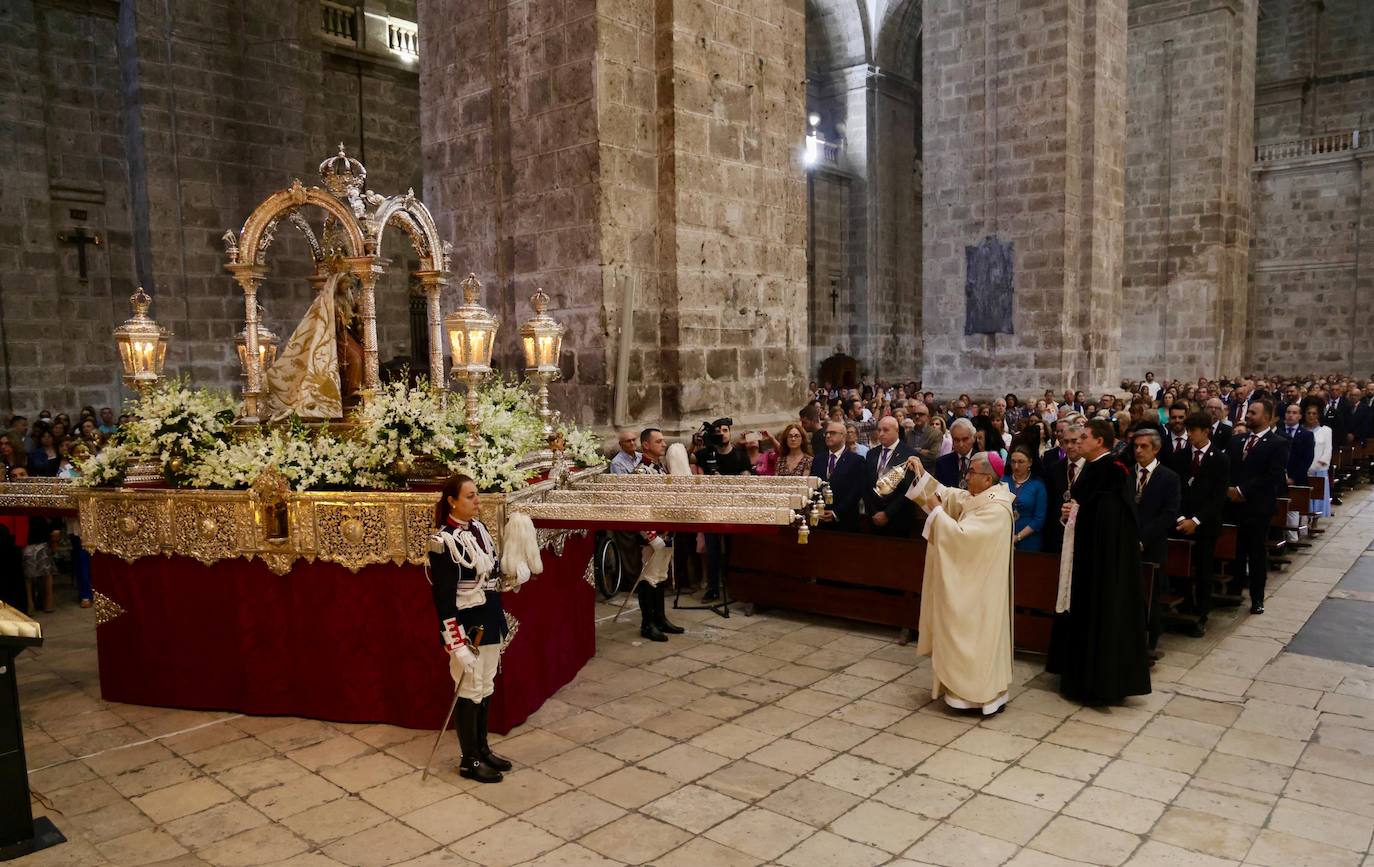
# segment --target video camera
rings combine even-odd
[[[733,427],[733,418],[725,417],[716,420],[704,422],[700,432],[704,446],[698,456],[698,464],[704,475],[719,475],[719,459],[718,450],[727,447],[726,437],[721,431],[721,427]]]

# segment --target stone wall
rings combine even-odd
[[[1014,390],[1023,393],[1070,386],[1095,390],[1119,378],[1118,344],[1113,338],[1109,309],[1099,314],[1099,293],[1111,294],[1120,221],[1122,131],[1104,110],[1124,97],[1125,0],[1034,2],[932,0],[924,8],[923,136],[924,140],[923,382],[937,393]],[[965,247],[992,235],[1015,245],[1014,334],[965,334]]]
[[[281,5],[260,0],[167,4],[151,1],[78,5],[16,0],[0,19],[10,56],[0,125],[7,139],[0,161],[7,180],[0,195],[0,301],[3,319],[4,409],[34,415],[40,407],[71,411],[86,403],[117,405],[122,393],[110,330],[130,315],[127,298],[141,284],[155,297],[153,315],[174,332],[167,371],[187,374],[198,385],[236,387],[240,376],[231,340],[242,326],[243,300],[223,266],[222,233],[240,226],[258,200],[297,177],[315,184],[317,163],[342,141],[369,163],[368,187],[388,194],[419,185],[417,81],[414,73],[357,50],[327,47],[321,41],[315,3]],[[261,294],[270,326],[286,337],[309,302],[305,247],[284,228],[273,247],[273,272]],[[398,272],[378,288],[381,359],[409,351],[407,278]],[[57,241],[57,234],[82,227],[106,241],[87,251],[89,280],[79,281],[75,246]],[[402,267],[407,252],[399,246],[385,250]]]
[[[1374,127],[1374,6],[1362,0],[1329,0],[1320,4],[1303,0],[1266,0],[1258,28],[1255,143],[1290,141],[1328,132]]]
[[[1353,131],[1374,129],[1374,5],[1356,0],[1331,0],[1322,4],[1291,0],[1266,0],[1258,31],[1255,142],[1264,158],[1253,166],[1254,234],[1251,256],[1247,367],[1254,369],[1344,371],[1364,376],[1374,365],[1374,343],[1367,338],[1374,328],[1374,146],[1370,133],[1361,133],[1359,148],[1320,154],[1321,149],[1354,145]]]
[[[1357,353],[1363,363],[1369,358],[1370,331],[1374,324],[1374,298],[1356,293],[1362,212],[1370,209],[1367,169],[1374,169],[1374,161],[1348,154],[1292,161],[1257,172],[1254,197],[1255,221],[1261,228],[1252,247],[1252,290],[1255,301],[1251,309],[1249,367],[1257,370],[1366,372],[1351,368]]]
[[[1130,94],[1127,118],[1125,270],[1123,285],[1123,375],[1139,379],[1148,368],[1161,377],[1189,378],[1239,370],[1244,352],[1247,308],[1246,269],[1250,231],[1249,175],[1252,147],[1256,5],[1254,0],[1131,0],[1129,36]]]
[[[809,252],[809,324],[811,349],[809,361],[810,370],[818,370],[822,361],[844,348],[848,342],[849,324],[853,317],[850,299],[849,244],[851,181],[847,174],[822,170],[811,172],[808,192],[811,230]]]
[[[559,318],[568,323],[564,385],[554,386],[553,401],[586,423],[626,425],[652,421],[671,427],[693,427],[706,415],[728,411],[740,419],[794,413],[806,364],[805,203],[798,149],[803,131],[801,10],[781,0],[748,5],[708,2],[665,4],[644,0],[603,0],[578,4],[533,0],[485,7],[468,16],[450,16],[445,3],[420,2],[420,28],[428,37],[422,63],[422,125],[427,191],[445,225],[460,239],[454,262],[466,261],[497,288],[495,306],[517,321],[510,299],[547,282]],[[625,388],[617,390],[617,363],[627,362]]]

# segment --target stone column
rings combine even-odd
[[[1350,370],[1356,376],[1367,376],[1374,368],[1374,342],[1369,337],[1374,331],[1374,151],[1363,151],[1356,156],[1359,169],[1359,217],[1356,229],[1357,234],[1353,300],[1354,319],[1350,344]]]
[[[1128,110],[1122,365],[1127,376],[1140,379],[1146,370],[1155,370],[1159,378],[1195,379],[1201,375],[1238,374],[1250,360],[1247,349],[1248,265],[1251,214],[1249,169],[1253,153],[1257,0],[1130,0]]]
[[[427,198],[445,236],[454,239],[453,267],[490,276],[492,311],[506,322],[496,362],[517,370],[520,355],[514,341],[515,298],[527,297],[542,284],[553,298],[549,312],[567,325],[564,383],[553,386],[553,404],[582,423],[628,425],[651,421],[669,428],[693,427],[708,415],[730,413],[737,419],[793,417],[805,374],[806,326],[804,187],[799,157],[804,134],[802,9],[787,0],[765,0],[745,6],[711,1],[598,0],[581,4],[534,0],[519,6],[480,2],[470,13],[455,17],[445,2],[420,0],[422,147]]]
[[[1119,290],[1123,131],[1112,115],[1124,101],[1125,0],[930,0],[923,11],[924,255],[922,270],[925,387],[939,393],[1016,391],[1026,397],[1048,388],[1076,387],[1094,391],[1119,385],[1118,338],[1111,299]],[[1013,246],[1013,333],[965,333],[965,249],[990,236]]]

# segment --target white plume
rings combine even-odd
[[[542,573],[542,562],[537,533],[528,515],[516,512],[512,514],[508,520],[504,530],[502,542],[504,550],[501,558],[502,571],[506,574],[515,576],[518,584],[523,584],[533,575]]]
[[[669,474],[675,476],[688,476],[692,475],[688,454],[685,447],[680,443],[674,443],[669,446],[665,458],[665,464]]]

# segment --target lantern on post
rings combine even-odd
[[[538,383],[539,410],[545,436],[553,435],[552,415],[548,405],[548,385],[561,377],[560,358],[565,327],[545,312],[550,298],[540,287],[531,298],[531,303],[536,315],[525,322],[520,329],[527,376]]]
[[[112,332],[119,350],[125,384],[138,392],[141,398],[145,398],[163,375],[168,339],[171,335],[166,328],[158,324],[147,314],[153,299],[141,287],[129,298],[135,314]]]
[[[480,303],[481,284],[473,273],[461,282],[465,302],[444,318],[444,326],[449,338],[452,356],[451,376],[466,383],[466,416],[468,431],[467,447],[471,453],[480,445],[476,387],[491,373],[491,360],[495,335],[500,323]]]
[[[275,361],[279,347],[279,337],[260,323],[264,322],[264,312],[259,306],[257,321],[257,351],[258,369],[261,377]],[[235,339],[236,350],[241,364],[242,375],[246,386],[248,375],[250,356],[248,345],[248,327],[246,323]]]

